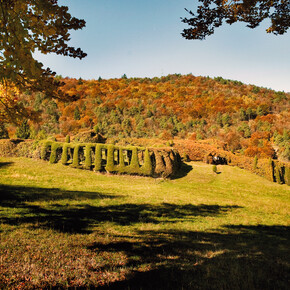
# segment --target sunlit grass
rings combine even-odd
[[[192,289],[196,288],[215,289],[262,289],[287,289],[287,273],[289,268],[289,186],[276,184],[241,169],[227,166],[218,166],[219,175],[212,171],[212,166],[196,162],[188,163],[180,177],[172,180],[154,179],[146,177],[107,175],[24,158],[0,158],[0,275],[0,287],[16,288],[39,287],[100,286],[104,285],[124,289],[162,289]]]

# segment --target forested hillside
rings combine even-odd
[[[47,99],[43,94],[26,92],[21,98],[25,107],[38,112],[39,121],[29,121],[30,137],[35,138],[43,138],[49,135],[63,136],[76,134],[82,130],[92,129],[106,137],[117,141],[127,138],[157,138],[165,140],[182,139],[198,140],[213,139],[220,141],[225,150],[236,152],[249,156],[280,158],[285,161],[289,161],[290,157],[289,139],[290,131],[289,93],[279,92],[251,85],[246,85],[238,81],[226,80],[220,77],[212,79],[208,77],[196,77],[192,75],[183,76],[177,74],[159,78],[136,78],[128,79],[125,74],[121,79],[98,80],[64,79],[63,91],[71,97],[71,101],[63,101]],[[17,127],[11,125],[8,129],[10,137],[16,134]]]

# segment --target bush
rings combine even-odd
[[[285,169],[285,182],[289,187],[290,185],[290,167],[286,166]]]
[[[90,170],[92,166],[92,158],[91,151],[94,146],[94,144],[87,144],[85,148],[85,164],[84,168],[88,170]]]
[[[119,148],[119,163],[117,167],[119,173],[124,173],[126,172],[126,168],[124,158],[123,148]]]
[[[44,141],[43,143],[42,141],[41,155],[41,159],[45,160],[49,160],[51,150],[51,146],[53,142],[51,141]]]
[[[62,147],[62,145],[63,144],[59,143],[56,142],[52,144],[51,147],[50,159],[49,160],[51,164],[56,163],[58,160],[61,153],[59,152]]]
[[[141,166],[141,171],[143,175],[150,176],[152,175],[153,168],[152,167],[152,163],[149,151],[148,150],[148,149],[145,150],[144,163],[142,167]]]
[[[10,157],[14,155],[15,153],[16,144],[14,143],[10,140],[9,139],[7,140],[3,139],[5,140],[0,140],[0,156],[3,157]]]
[[[28,139],[30,136],[30,128],[27,120],[24,120],[21,125],[21,126],[17,128],[16,135],[17,138],[26,139]]]
[[[9,135],[7,130],[5,126],[3,125],[5,124],[0,124],[0,139],[9,139]]]
[[[281,176],[282,178],[281,174],[282,176],[281,171],[281,167],[279,166],[280,165],[276,163],[275,170],[275,177],[276,181],[278,184],[282,184],[282,180]]]
[[[81,146],[79,145],[81,144],[76,144],[74,148],[73,155],[73,160],[72,167],[77,168],[81,167],[80,166],[79,150]]]
[[[105,145],[98,144],[96,145],[95,154],[95,159],[94,163],[95,167],[94,166],[94,171],[101,171],[102,169],[102,149],[104,146]]]
[[[114,154],[115,146],[110,144],[110,145],[107,146],[108,151],[107,152],[107,163],[105,168],[107,172],[115,172],[116,170],[114,163]]]
[[[63,165],[67,165],[68,159],[68,150],[70,147],[70,145],[68,144],[64,144],[63,147],[62,153],[61,162]]]
[[[67,135],[65,141],[66,143],[70,143],[70,135]]]
[[[135,174],[140,173],[140,168],[138,158],[138,152],[137,147],[133,147],[132,150],[132,156],[130,164],[128,170],[129,168],[129,173]]]

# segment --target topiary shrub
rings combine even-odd
[[[154,174],[158,175],[162,175],[163,173],[166,169],[164,162],[163,156],[156,150],[154,151],[155,161],[156,165],[155,166]]]
[[[92,158],[91,151],[94,146],[94,144],[87,144],[85,148],[85,163],[84,168],[88,170],[91,170],[92,164]]]
[[[117,171],[117,169],[114,164],[114,154],[115,146],[110,144],[110,145],[107,146],[107,163],[105,167],[106,171],[109,172],[113,172]]]
[[[140,171],[140,167],[138,159],[138,152],[137,147],[132,147],[132,155],[129,167],[128,168],[128,173],[135,174],[141,173]]]
[[[282,184],[281,171],[281,169],[278,163],[276,163],[275,170],[275,177],[276,181],[278,184]]]
[[[73,155],[73,160],[72,167],[77,168],[81,167],[80,166],[80,164],[79,151],[81,146],[80,144],[76,144],[74,148]]]
[[[68,159],[68,152],[69,154],[68,150],[70,149],[70,145],[65,143],[63,146],[61,161],[61,162],[63,165],[67,165]]]
[[[141,171],[143,175],[148,176],[152,176],[153,171],[151,157],[148,149],[145,150],[144,159],[144,163],[142,167],[141,166]]]
[[[170,155],[169,152],[163,152],[163,157],[165,164],[165,170],[163,174],[161,175],[164,177],[168,177],[172,175],[173,173],[173,163],[169,155]]]
[[[52,164],[57,162],[58,161],[59,153],[60,153],[59,150],[60,149],[62,148],[62,144],[57,142],[53,142],[51,146],[51,150],[49,162]]]
[[[123,173],[127,172],[126,168],[127,166],[125,165],[124,156],[124,151],[123,153],[124,149],[123,148],[119,148],[119,163],[117,167],[118,174],[119,173]]]
[[[95,153],[94,170],[95,171],[101,171],[102,169],[102,150],[104,146],[105,145],[97,144],[96,146]]]
[[[42,141],[41,155],[41,159],[45,160],[49,160],[51,150],[51,146],[53,142],[51,141],[44,141],[43,143]]]
[[[286,166],[285,169],[285,182],[289,187],[290,185],[290,167]]]
[[[66,143],[70,143],[70,135],[67,135],[65,141]]]

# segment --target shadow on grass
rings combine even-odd
[[[98,194],[98,193],[64,191],[57,189],[45,189],[22,187],[14,187],[0,186],[0,205],[3,207],[10,207],[17,208],[21,212],[20,216],[8,216],[0,218],[0,223],[20,226],[23,224],[28,224],[42,228],[47,228],[56,230],[61,232],[78,233],[90,233],[93,227],[102,222],[111,222],[115,224],[125,226],[140,223],[151,223],[155,224],[166,223],[172,223],[188,221],[192,221],[197,217],[215,216],[224,214],[233,209],[238,208],[238,206],[198,205],[178,205],[165,203],[156,205],[148,204],[123,204],[103,206],[93,206],[89,204],[77,203],[70,204],[52,203],[55,201],[70,199],[77,201],[83,198],[95,199],[106,198],[118,198],[115,196]],[[27,203],[25,201],[49,201],[49,203],[40,206]]]
[[[11,166],[13,163],[14,162],[0,162],[0,169],[3,168]]]
[[[142,240],[137,242],[123,241],[106,244],[94,244],[90,248],[93,252],[124,252],[128,257],[128,267],[137,268],[126,280],[112,283],[108,286],[101,287],[97,289],[288,289],[289,283],[289,226],[248,226],[238,225],[236,226],[226,226],[224,230],[212,233],[183,231],[143,231],[139,233]],[[138,265],[144,265],[138,269]]]
[[[38,227],[54,229],[61,232],[80,233],[91,233],[90,229],[102,222],[112,222],[115,224],[126,226],[138,223],[151,223],[155,224],[166,223],[172,223],[188,221],[192,221],[197,217],[215,216],[224,214],[231,210],[238,208],[238,206],[200,205],[179,205],[164,203],[156,205],[148,204],[129,204],[131,203],[103,206],[96,206],[83,202],[88,200],[109,198],[112,199],[119,197],[115,195],[107,195],[94,192],[67,191],[56,189],[27,187],[0,185],[0,206],[18,209],[20,213],[17,217],[13,216],[2,216],[0,222],[6,224],[15,225],[30,224]],[[40,206],[28,202],[43,202]],[[67,203],[60,203],[64,200],[68,200]],[[69,201],[74,201],[72,204]]]
[[[114,199],[119,197],[115,195],[106,194],[102,194],[97,192],[77,191],[71,191],[63,190],[56,188],[43,188],[33,187],[17,186],[1,185],[0,183],[0,205],[10,207],[25,207],[25,202],[42,201],[56,201],[68,199],[69,200],[99,199],[108,198]]]
[[[169,179],[173,179],[171,180],[182,178],[188,175],[188,174],[193,168],[192,166],[183,162],[182,163],[180,169]]]

